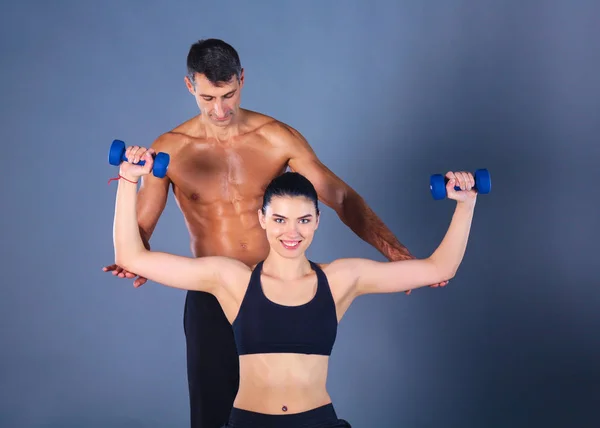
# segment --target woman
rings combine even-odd
[[[466,247],[476,200],[473,176],[469,173],[448,173],[447,197],[456,200],[457,204],[450,226],[440,245],[429,258],[392,262],[379,262],[362,259],[338,259],[328,264],[318,265],[305,257],[319,223],[319,209],[316,191],[307,179],[297,173],[286,173],[273,180],[265,191],[262,208],[257,214],[271,246],[268,258],[251,268],[236,259],[220,257],[192,258],[147,250],[142,243],[136,217],[136,184],[140,177],[151,172],[154,151],[131,146],[125,155],[130,162],[121,163],[115,210],[114,239],[116,263],[127,270],[169,287],[208,292],[216,297],[233,328],[240,361],[240,385],[230,417],[228,427],[347,427],[351,425],[337,417],[326,387],[329,356],[335,341],[338,324],[354,299],[363,294],[400,292],[449,280],[454,276],[462,260]],[[135,165],[141,160],[145,161],[145,166]],[[454,191],[457,185],[464,191]]]

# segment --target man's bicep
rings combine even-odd
[[[299,136],[292,146],[290,157],[288,164],[290,169],[304,176],[312,183],[316,190],[320,200],[330,207],[335,208],[341,205],[348,190],[346,183],[328,168],[317,156],[313,149],[303,137]]]
[[[290,163],[290,168],[294,171],[299,173],[306,177],[314,186],[321,201],[330,207],[334,208],[341,205],[347,192],[347,187],[344,182],[317,158],[301,159],[294,163]]]
[[[142,178],[140,187],[137,198],[137,213],[138,223],[144,238],[148,240],[152,234],[165,207],[168,199],[168,193],[170,184],[170,180],[166,177],[162,178],[155,177],[149,174]]]

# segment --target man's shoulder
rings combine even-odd
[[[303,137],[299,131],[287,123],[266,114],[248,110],[246,110],[247,119],[247,123],[250,129],[255,133],[263,137],[274,144],[280,143],[279,144],[303,142],[305,141]]]
[[[167,131],[156,138],[151,145],[151,148],[156,152],[163,152],[168,153],[172,155],[183,147],[188,139],[185,135],[181,134],[171,131]]]
[[[180,124],[170,130],[165,132],[157,137],[152,144],[152,148],[158,151],[173,151],[179,149],[191,141],[193,137],[191,130],[192,126],[192,121],[196,118],[192,118],[187,121]]]

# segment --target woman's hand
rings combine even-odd
[[[138,146],[131,146],[127,148],[125,155],[127,161],[123,161],[120,166],[120,170],[119,174],[125,178],[132,181],[137,181],[142,176],[150,173],[152,169],[155,152],[152,148],[148,149]],[[142,159],[146,163],[143,165],[137,165]]]
[[[448,180],[446,187],[447,195],[448,199],[456,200],[458,202],[466,202],[470,201],[474,202],[477,196],[477,192],[473,188],[475,185],[475,179],[471,172],[464,172],[449,172],[445,175]],[[460,190],[455,190],[455,186],[460,188]]]

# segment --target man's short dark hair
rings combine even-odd
[[[211,38],[201,40],[191,45],[187,58],[187,70],[189,79],[194,83],[194,78],[196,73],[203,74],[213,84],[217,86],[230,81],[235,76],[239,81],[242,69],[238,53],[230,44],[218,39]]]

